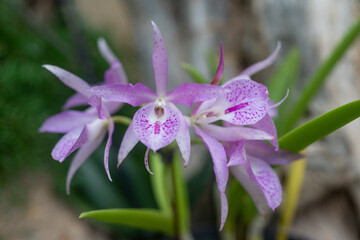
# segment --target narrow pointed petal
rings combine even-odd
[[[249,172],[251,172],[249,164],[241,164],[230,167],[230,170],[232,174],[241,184],[251,197],[260,214],[263,215],[265,214],[268,208],[267,203],[263,194],[259,187],[253,179],[255,177],[251,176],[250,176]]]
[[[104,156],[104,164],[105,170],[110,181],[112,181],[112,180],[109,169],[109,156],[110,150],[112,143],[112,137],[114,129],[114,123],[111,119],[109,122],[108,133],[108,137],[105,149]]]
[[[230,156],[230,157],[229,161],[227,165],[228,167],[233,166],[240,164],[245,164],[246,162],[246,154],[244,146],[245,141],[243,140],[235,143],[236,147],[234,151]]]
[[[226,186],[228,179],[229,173],[227,165],[226,153],[222,145],[216,140],[210,136],[204,131],[194,125],[194,129],[197,135],[199,135],[207,147],[211,155],[213,161],[214,167],[214,171],[216,178],[217,185],[220,193],[221,207],[221,219],[220,230],[222,229],[225,223],[227,217],[228,209],[228,204],[227,199],[225,194]]]
[[[101,143],[105,135],[105,130],[99,137],[87,142],[79,149],[71,163],[69,170],[67,174],[66,185],[66,190],[67,194],[70,194],[70,184],[73,177],[76,172],[79,168],[90,156],[98,147]]]
[[[225,90],[224,89],[220,87],[207,84],[187,83],[185,83],[168,93],[166,97],[167,101],[178,104],[182,104],[190,106],[195,102],[199,102],[208,100],[221,96],[225,94]]]
[[[251,76],[256,73],[268,67],[273,64],[276,59],[281,48],[281,44],[282,43],[278,42],[275,51],[267,58],[263,60],[252,65],[241,72],[239,76],[244,75]]]
[[[211,124],[202,124],[200,128],[207,132],[207,134],[216,139],[219,141],[234,142],[240,141],[245,139],[246,140],[270,140],[274,138],[274,137],[265,132],[260,130],[243,127],[238,126],[230,127],[223,127]]]
[[[154,174],[150,169],[148,161],[148,156],[150,148],[147,148],[144,158],[144,161],[146,169],[150,174]]]
[[[64,109],[62,110],[66,110],[70,108],[80,106],[87,105],[88,99],[87,97],[82,94],[78,93],[76,93],[70,97],[66,102],[62,108]]]
[[[153,29],[154,47],[152,56],[152,60],[154,73],[154,77],[156,85],[156,92],[158,96],[165,96],[165,95],[167,91],[168,71],[168,60],[164,42],[160,31],[156,24],[152,22]]]
[[[282,188],[278,177],[274,170],[267,163],[260,159],[256,158],[248,157],[250,164],[252,172],[255,178],[257,184],[260,188],[266,200],[268,206],[273,210],[279,206],[282,200]]]
[[[139,140],[133,129],[133,121],[129,126],[125,134],[121,143],[121,144],[118,155],[118,167],[127,156],[129,153],[135,146],[139,141]]]
[[[98,118],[101,119],[106,119],[110,117],[110,114],[106,108],[107,107],[104,107],[101,97],[95,95],[89,98],[91,99],[88,100],[88,104],[97,109],[98,114]]]
[[[262,159],[267,163],[271,165],[286,165],[292,162],[300,159],[304,157],[303,155],[286,151],[280,149],[280,150],[275,151],[275,148],[264,142],[260,141],[246,141],[245,146],[246,150],[248,154],[257,158]]]
[[[171,105],[171,108],[175,110],[177,113],[180,119],[180,124],[178,133],[176,136],[176,141],[178,145],[184,162],[184,165],[186,168],[189,163],[190,158],[191,142],[190,138],[189,127],[187,122],[185,118],[180,111],[180,110],[175,107],[177,106]]]
[[[62,162],[67,156],[87,142],[88,138],[88,133],[86,125],[85,127],[80,127],[73,130],[69,132],[61,138],[52,151],[51,155],[52,155],[53,159],[58,160],[56,161]]]
[[[90,93],[87,91],[91,88],[90,87],[86,82],[77,76],[63,69],[56,66],[50,65],[43,65],[44,69],[45,68],[53,74],[66,85],[81,94],[87,97],[90,97]]]
[[[275,108],[282,104],[287,98],[289,94],[289,90],[288,88],[284,98],[277,103],[273,104],[269,104],[269,108]]]
[[[145,145],[151,149],[155,152],[159,149],[166,146],[172,142],[176,137],[178,133],[180,125],[180,120],[177,112],[170,107],[165,105],[161,107],[161,110],[157,110],[158,106],[155,104],[148,104],[137,111],[134,116],[133,121],[133,129],[139,140]]]
[[[95,114],[77,111],[69,110],[52,116],[45,121],[39,130],[41,132],[65,133],[66,133],[76,128],[83,126],[88,123],[96,119],[96,115]]]
[[[254,124],[249,127],[251,127],[265,132],[274,137],[274,138],[270,140],[270,143],[275,147],[275,151],[279,149],[277,138],[277,132],[276,127],[273,120],[272,119],[269,115],[270,114],[266,114],[261,120]]]
[[[127,103],[133,106],[138,106],[142,104],[150,102],[155,100],[156,96],[154,92],[149,88],[141,83],[134,84],[136,85],[128,84],[114,84],[92,87],[89,91],[94,95],[96,95],[110,101]]]
[[[98,48],[102,56],[110,65],[115,62],[119,62],[118,58],[116,57],[108,45],[105,39],[103,38],[99,38],[97,42]]]
[[[223,75],[224,70],[224,66],[223,49],[223,45],[221,41],[220,54],[220,58],[218,66],[214,77],[211,83],[211,85],[218,85]]]

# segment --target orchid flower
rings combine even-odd
[[[130,84],[126,85],[122,84],[117,84],[94,87],[91,90],[92,93],[110,101],[127,103],[133,106],[146,105],[140,108],[135,114],[132,122],[129,126],[125,134],[119,150],[118,159],[118,166],[125,159],[128,154],[139,141],[148,147],[145,156],[145,165],[147,170],[151,173],[148,163],[148,154],[150,149],[155,152],[171,143],[175,139],[183,157],[185,166],[188,164],[190,156],[190,137],[188,127],[186,120],[180,111],[174,104],[182,104],[190,106],[195,102],[208,100],[220,96],[224,91],[222,88],[205,84],[192,84],[184,83],[167,94],[168,68],[168,60],[164,42],[161,33],[156,24],[152,21],[154,43],[154,47],[152,55],[152,59],[156,89],[156,93],[146,86],[140,83],[134,85]]]
[[[106,172],[111,182],[111,178],[108,165],[109,152],[112,141],[112,136],[114,129],[114,122],[110,119],[110,114],[116,112],[121,107],[119,103],[107,102],[102,103],[101,99],[96,96],[92,96],[89,90],[91,88],[85,81],[73,74],[65,70],[55,66],[47,65],[43,66],[60,79],[63,83],[78,92],[68,99],[63,108],[66,110],[47,119],[40,128],[40,132],[66,133],[58,142],[52,151],[52,157],[56,160],[60,162],[64,161],[75,150],[79,149],[74,158],[70,166],[67,176],[66,188],[68,195],[70,192],[70,183],[74,174],[78,169],[100,144],[103,140],[108,130],[108,137],[105,149],[104,160],[104,164]],[[127,83],[127,79],[120,62],[114,55],[104,40],[100,39],[98,42],[99,49],[104,58],[108,61],[111,67],[105,74],[105,85],[109,83]],[[71,107],[84,105],[88,103],[93,106],[84,111],[67,110]]]
[[[212,157],[217,184],[220,193],[221,209],[220,231],[222,229],[226,220],[228,211],[228,205],[225,191],[227,182],[229,175],[228,163],[225,148],[220,142],[243,143],[244,140],[268,140],[277,146],[276,133],[276,129],[271,117],[268,116],[268,112],[273,106],[269,103],[268,92],[265,86],[250,79],[250,76],[268,66],[275,60],[280,48],[279,43],[274,53],[268,58],[245,69],[241,74],[230,80],[221,86],[225,90],[225,94],[219,97],[199,103],[194,109],[191,115],[191,122],[197,135],[199,135],[207,147]],[[221,51],[219,64],[215,75],[211,83],[213,85],[217,85],[222,77],[224,69],[223,50],[221,43]],[[224,126],[221,126],[210,124],[222,119]]]

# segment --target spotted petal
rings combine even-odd
[[[224,89],[220,87],[207,84],[188,83],[184,83],[175,89],[170,92],[166,97],[167,101],[178,104],[182,104],[190,106],[195,102],[199,102],[209,100],[220,96],[225,94],[225,93]]]
[[[273,63],[276,59],[279,52],[281,48],[281,44],[282,43],[278,42],[275,51],[267,58],[250,66],[241,72],[239,76],[245,75],[250,76],[268,67],[273,64]]]
[[[91,113],[70,110],[68,111],[62,112],[53,116],[52,116],[46,120],[43,124],[40,129],[40,133],[41,132],[66,133],[74,129],[85,125],[85,124],[90,122],[96,119],[96,115],[92,113]]]
[[[165,105],[160,107],[160,110],[156,104],[148,104],[137,111],[134,116],[133,121],[133,129],[138,138],[142,143],[155,152],[159,149],[168,145],[175,139],[180,127],[180,119],[177,113],[170,107]]]
[[[224,149],[222,145],[217,141],[213,138],[209,136],[206,132],[195,126],[194,125],[194,129],[196,133],[204,142],[211,154],[214,166],[214,170],[216,178],[218,188],[220,193],[221,209],[221,219],[220,230],[222,229],[225,223],[227,217],[228,209],[228,204],[225,192],[229,174],[227,164],[226,154]]]
[[[229,156],[230,154],[230,158],[227,166],[234,166],[240,164],[245,164],[246,162],[246,154],[244,146],[245,141],[243,140],[232,144],[235,148],[233,152],[229,153],[226,151]],[[227,150],[226,147],[225,149]]]
[[[56,66],[50,65],[43,65],[44,69],[45,68],[52,73],[61,80],[64,84],[78,92],[87,97],[90,97],[90,93],[87,91],[91,88],[90,87],[86,82],[77,76],[63,69]]]
[[[156,24],[152,22],[153,29],[154,47],[152,56],[152,60],[154,73],[154,77],[156,85],[156,92],[158,96],[165,96],[166,92],[167,92],[168,70],[168,60],[164,42],[160,31]]]
[[[137,106],[146,103],[154,101],[156,97],[155,93],[149,88],[141,83],[138,83],[134,85],[130,84],[113,84],[93,87],[89,90],[93,94],[99,96],[107,100],[117,102],[124,102],[129,104],[133,106]]]

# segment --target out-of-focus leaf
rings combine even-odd
[[[280,148],[286,150],[294,152],[298,152],[302,150],[311,144],[325,136],[340,128],[350,122],[360,117],[360,100],[358,100],[344,105],[320,116],[287,133],[279,139],[279,144]]]
[[[177,214],[177,216],[179,224],[179,230],[181,234],[187,234],[190,232],[189,211],[189,202],[187,190],[182,170],[183,167],[182,160],[180,153],[178,151],[174,154],[173,165],[173,174],[175,195],[175,199]]]
[[[189,74],[196,83],[202,83],[200,84],[209,83],[209,81],[197,70],[190,64],[185,62],[183,62],[182,64],[181,62],[181,67]]]
[[[286,132],[292,129],[298,120],[303,114],[306,109],[309,102],[319,90],[323,84],[326,78],[343,55],[350,46],[354,41],[360,32],[360,17],[353,25],[337,46],[334,49],[330,55],[322,64],[318,69],[312,76],[308,82],[300,98],[295,105],[292,110],[286,118],[283,129],[285,133]]]
[[[296,210],[300,192],[302,186],[306,165],[306,158],[298,161],[291,163],[286,183],[284,201],[284,207],[280,214],[280,223],[276,240],[284,240],[288,239],[287,236],[288,231],[292,224],[293,220]]]
[[[159,208],[166,214],[171,215],[170,195],[168,186],[167,185],[168,181],[166,179],[166,167],[163,162],[162,158],[160,154],[150,153],[149,160],[151,168],[154,174],[150,176],[152,187],[154,193],[155,199]]]
[[[85,212],[80,215],[79,218],[90,218],[98,220],[103,222],[123,225],[137,228],[149,230],[157,232],[161,232],[170,235],[174,235],[174,229],[172,217],[161,212],[157,210],[151,209],[107,209],[103,210],[98,210]]]

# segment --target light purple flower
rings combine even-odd
[[[251,75],[270,65],[275,59],[280,47],[279,43],[274,53],[268,58],[245,69],[241,74],[230,80],[221,86],[225,90],[225,94],[213,99],[199,103],[194,109],[191,115],[191,122],[197,135],[203,140],[209,151],[212,157],[217,184],[220,193],[221,207],[221,213],[220,230],[222,229],[226,220],[228,211],[228,205],[225,191],[229,173],[229,164],[232,165],[244,163],[246,159],[244,151],[237,151],[228,164],[224,146],[220,142],[236,144],[243,147],[245,140],[270,140],[277,148],[276,129],[271,118],[269,117],[268,112],[273,106],[269,103],[268,92],[265,86],[250,79]],[[221,44],[221,54],[218,68],[211,84],[217,85],[222,77],[224,69],[223,50]],[[211,123],[222,119],[224,126],[219,126]]]
[[[156,87],[156,93],[146,86],[140,83],[134,85],[130,84],[126,85],[122,84],[117,84],[94,87],[91,90],[92,93],[110,101],[120,102],[124,102],[134,106],[138,106],[142,104],[147,104],[136,112],[131,123],[126,132],[120,147],[118,157],[118,165],[122,162],[137,143],[140,141],[148,147],[145,156],[145,166],[150,173],[147,156],[150,148],[155,152],[171,143],[174,139],[177,142],[186,166],[188,164],[190,155],[190,137],[187,123],[183,115],[174,104],[182,104],[190,106],[195,102],[208,100],[223,94],[223,89],[219,87],[205,84],[192,84],[184,83],[167,94],[168,68],[168,60],[164,42],[161,33],[156,24],[152,22],[154,42],[154,48],[152,56],[152,60]]]
[[[106,172],[110,180],[111,180],[108,164],[109,152],[112,141],[112,136],[114,129],[114,122],[110,119],[110,114],[116,112],[122,106],[118,103],[108,102],[103,102],[98,96],[93,96],[89,91],[91,87],[83,80],[75,75],[65,70],[55,66],[47,65],[43,66],[60,79],[63,83],[78,92],[68,99],[63,107],[65,111],[47,119],[40,128],[40,132],[66,133],[58,142],[52,151],[52,157],[59,162],[63,161],[73,152],[79,148],[70,166],[67,177],[66,189],[68,194],[70,191],[70,183],[73,176],[78,169],[100,144],[108,131],[108,137],[105,149],[104,158],[104,164]],[[109,83],[127,83],[127,79],[120,62],[113,54],[103,39],[98,40],[99,49],[104,58],[110,63],[110,69],[105,72],[105,85]],[[93,106],[84,111],[68,110],[69,108],[89,104]]]

